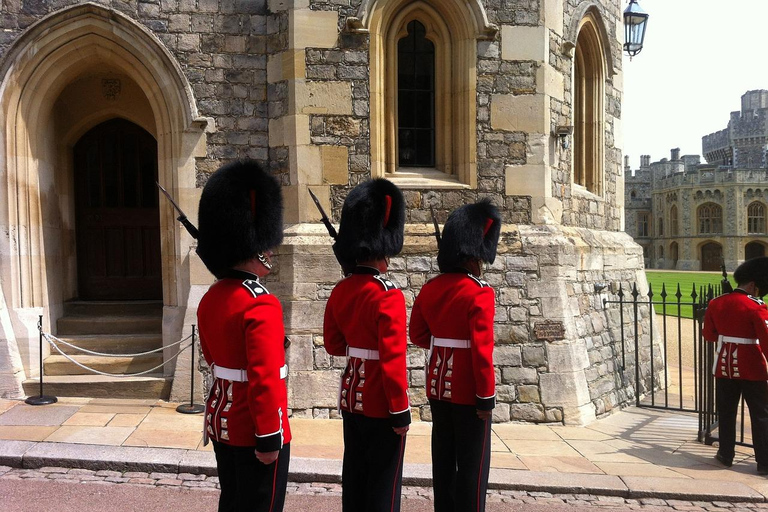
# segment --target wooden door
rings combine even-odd
[[[706,271],[720,271],[723,258],[722,257],[722,248],[718,243],[710,242],[701,247],[701,264],[702,266],[701,270]]]
[[[156,300],[162,297],[160,238],[157,180],[157,145],[155,139],[139,126],[122,119],[113,119],[97,126],[84,135],[74,147],[79,298],[83,300]]]
[[[745,260],[747,260],[759,257],[765,257],[765,246],[758,242],[750,242],[745,247]]]

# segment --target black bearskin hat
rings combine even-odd
[[[203,190],[200,201],[198,216],[199,234],[197,252],[206,266],[217,278],[237,264],[256,257],[260,253],[279,245],[283,239],[283,209],[281,188],[276,179],[270,175],[256,162],[245,160],[224,165],[211,175]]]
[[[754,281],[759,291],[760,296],[765,295],[768,291],[768,257],[758,257],[746,261],[737,267],[733,274],[734,280],[740,285]]]
[[[333,248],[336,255],[340,262],[354,262],[396,255],[401,251],[404,240],[405,204],[403,195],[399,188],[388,180],[379,178],[367,181],[357,186],[347,195],[342,210],[338,236]]]
[[[462,265],[468,258],[476,258],[489,263],[494,263],[501,227],[501,218],[498,210],[487,198],[476,203],[462,206],[450,214],[444,227],[437,257],[439,269],[444,273]]]

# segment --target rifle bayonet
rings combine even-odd
[[[432,218],[435,231],[435,235],[437,242],[438,248],[439,248],[441,241],[441,235],[439,225],[438,223],[432,206],[430,206],[430,210]]]
[[[177,219],[186,229],[192,237],[196,240],[198,239],[198,229],[189,221],[187,217],[172,197],[166,190],[166,189],[157,182],[156,183],[157,185],[162,192],[167,198],[176,210],[180,215]]]
[[[335,241],[338,235],[336,230],[332,224],[315,194],[308,187],[308,191],[315,204],[321,215],[322,221],[330,235]]]

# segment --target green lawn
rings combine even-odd
[[[667,315],[677,315],[677,305],[671,305],[677,303],[677,292],[679,283],[681,296],[680,300],[681,304],[692,302],[692,292],[695,286],[698,302],[701,287],[720,285],[722,278],[721,272],[683,272],[648,270],[647,268],[646,273],[649,284],[653,292],[653,303],[662,302],[662,287],[663,285],[667,295],[666,300],[667,304],[666,311]],[[692,318],[692,306],[681,305],[680,313],[683,318]],[[662,313],[663,308],[662,304],[655,304],[656,313]],[[729,273],[730,283],[735,287],[735,283]]]

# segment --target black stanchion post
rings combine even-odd
[[[43,392],[43,339],[42,322],[43,316],[40,314],[37,326],[39,334],[39,395],[37,396],[28,397],[25,402],[30,405],[45,405],[55,403],[57,402],[57,398],[53,396],[46,396]]]
[[[191,357],[190,370],[190,404],[182,404],[177,407],[176,411],[185,414],[196,414],[204,412],[205,408],[204,405],[194,403],[194,380],[195,368],[194,364],[195,358],[194,359],[196,340],[196,327],[193,323],[192,328]]]

